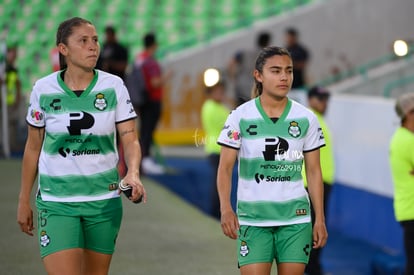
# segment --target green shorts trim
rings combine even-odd
[[[78,248],[82,248],[105,254],[113,254],[115,248],[115,244],[120,227],[123,213],[121,197],[111,199],[87,202],[56,202],[44,201],[38,197],[36,203],[38,214],[38,234],[40,249],[40,253],[42,258],[52,253],[67,249]]]
[[[240,226],[238,241],[238,258],[239,266],[256,263],[272,263],[275,259],[277,264],[286,262],[295,263],[302,263],[307,264],[312,246],[312,227],[311,223],[298,224],[269,227],[248,226],[244,225]]]

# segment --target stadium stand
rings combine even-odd
[[[118,29],[119,37],[124,44],[128,45],[133,53],[137,52],[141,46],[140,39],[146,31],[156,30],[159,38],[161,47],[159,52],[160,56],[194,46],[216,37],[249,25],[257,18],[262,18],[276,15],[281,12],[312,2],[312,0],[284,0],[272,1],[268,0],[252,1],[233,0],[229,1],[177,0],[130,0],[98,1],[92,0],[80,1],[60,0],[56,1],[40,0],[20,1],[4,0],[0,8],[0,40],[5,39],[8,44],[19,44],[19,54],[18,63],[20,69],[26,77],[23,83],[23,90],[28,93],[34,81],[38,78],[50,72],[51,68],[48,52],[53,46],[55,31],[59,22],[66,18],[73,16],[79,16],[91,20],[97,26],[99,34],[102,34],[105,24],[112,24]]]

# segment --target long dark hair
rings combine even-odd
[[[88,24],[93,25],[91,22],[85,19],[78,17],[74,17],[60,23],[56,35],[56,46],[58,46],[60,42],[66,45],[67,45],[68,40],[67,42],[69,36],[73,33],[73,28],[84,24]],[[68,67],[64,56],[60,53],[59,52],[59,57],[60,69],[62,70]]]
[[[262,49],[260,53],[258,55],[256,59],[255,66],[255,70],[259,71],[261,73],[263,72],[263,68],[265,64],[267,59],[276,55],[285,56],[289,56],[287,57],[291,58],[291,56],[287,49],[280,47],[274,46],[270,46]],[[261,95],[263,91],[263,86],[261,82],[258,82],[256,78],[254,78],[254,85],[251,92],[252,98],[254,98]]]

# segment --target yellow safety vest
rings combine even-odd
[[[7,72],[6,73],[6,84],[7,92],[6,101],[9,106],[14,104],[16,100],[17,86],[16,84],[18,79],[18,76],[16,71],[9,71]]]

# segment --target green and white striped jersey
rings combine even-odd
[[[324,145],[324,138],[316,116],[309,110],[295,101],[289,99],[284,111],[280,118],[275,122],[267,116],[262,107],[259,97],[247,102],[231,112],[218,139],[218,144],[238,149],[238,169],[237,210],[240,225],[267,226],[275,226],[310,222],[310,212],[309,199],[303,184],[301,173],[303,160],[303,153],[318,149]]]
[[[45,127],[45,135],[39,159],[38,170],[38,186],[42,199],[46,201],[73,202],[92,201],[118,197],[117,189],[118,175],[117,167],[118,157],[116,142],[116,123],[136,118],[136,114],[131,104],[128,92],[122,80],[118,77],[96,69],[93,82],[78,96],[66,86],[61,77],[61,72],[55,72],[37,81],[34,86],[31,95],[26,120],[32,127]]]

